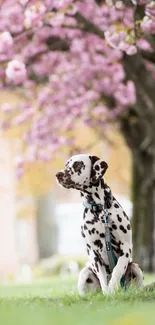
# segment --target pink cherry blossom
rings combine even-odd
[[[53,15],[50,20],[50,24],[53,26],[61,26],[64,21],[65,17],[66,16],[62,13],[57,13],[53,14]]]
[[[115,32],[113,33],[108,31],[104,33],[106,34],[105,35],[106,39],[111,47],[115,48],[116,49],[120,49],[124,51],[129,55],[133,55],[137,53],[137,47],[135,45],[131,44],[130,45],[126,39],[127,35],[125,31],[121,31],[117,33]]]
[[[53,2],[53,6],[58,9],[62,9],[67,6],[71,4],[72,4],[73,0],[61,0],[57,1],[59,0],[54,0]]]
[[[10,33],[6,31],[0,34],[0,53],[4,53],[6,52],[12,47],[13,43],[13,39]]]
[[[25,64],[16,60],[14,60],[9,62],[6,71],[6,75],[9,81],[13,82],[15,84],[20,84],[24,82],[26,80],[27,74],[25,66]]]
[[[0,111],[4,112],[5,113],[9,113],[13,111],[13,106],[12,105],[8,103],[5,103],[0,106]]]
[[[130,45],[126,51],[127,54],[129,55],[133,55],[137,53],[137,47],[134,45]]]
[[[146,7],[145,10],[146,15],[152,17],[154,17],[155,19],[155,1],[151,1]]]
[[[20,0],[20,4],[23,6],[27,5],[27,4],[29,0]]]
[[[0,14],[0,30],[4,31],[8,31],[12,33],[20,33],[23,29],[24,18],[24,14],[21,6],[13,1],[13,4],[10,3],[10,1],[6,1],[5,0],[4,5],[5,3],[3,11],[2,10],[3,6],[1,9]]]
[[[41,19],[46,11],[46,6],[41,2],[37,2],[37,3],[29,7],[25,10],[25,18],[24,23],[26,27],[27,28],[31,28],[33,26],[42,24]]]
[[[150,2],[150,0],[139,0],[139,4],[143,5],[151,3]]]
[[[42,1],[30,0],[6,0],[1,4],[0,17],[0,88],[17,87],[21,94],[21,102],[15,106],[6,104],[0,106],[2,115],[1,128],[6,129],[10,127],[25,124],[23,138],[25,151],[21,163],[17,164],[18,170],[18,177],[23,174],[26,163],[38,160],[49,161],[56,151],[60,151],[63,147],[76,145],[72,133],[78,121],[96,130],[101,134],[108,124],[116,119],[132,105],[136,103],[136,88],[134,82],[128,79],[122,61],[124,54],[133,55],[137,54],[137,47],[140,55],[141,50],[149,52],[147,56],[154,53],[146,34],[155,34],[154,2],[140,0],[138,4],[144,6],[145,16],[142,21],[138,21],[138,34],[135,38],[134,12],[133,8],[137,4],[136,0],[132,1],[130,8],[123,1],[109,6],[108,1],[84,0],[46,0]],[[146,69],[150,71],[150,78],[154,78],[155,70],[153,63],[146,63],[143,57]],[[112,103],[109,110],[109,102]],[[84,20],[88,21],[85,26]]]
[[[19,179],[23,176],[24,172],[24,160],[21,156],[17,155],[14,160],[14,162],[16,174],[17,179]]]
[[[108,42],[112,47],[116,48],[118,47],[120,42],[120,38],[118,33],[111,34],[111,33],[107,31],[106,33],[105,31],[105,36]]]
[[[142,38],[137,41],[137,46],[141,49],[151,52],[152,50],[152,46],[151,45],[146,39]]]
[[[20,114],[13,119],[12,121],[12,125],[18,125],[24,123],[32,117],[34,116],[35,110],[32,108],[30,107],[28,108]]]
[[[147,18],[149,17],[145,17],[141,24],[142,31],[147,34],[151,34],[155,33],[155,21],[152,21],[154,20]]]

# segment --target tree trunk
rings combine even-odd
[[[136,116],[136,114],[130,111],[128,117],[121,120],[121,129],[132,154],[132,169],[133,173],[132,184],[132,190],[133,214],[132,219],[133,241],[133,255],[134,261],[138,263],[144,271],[155,271],[155,170],[154,137],[150,138],[150,129],[149,132],[145,119]]]
[[[124,66],[126,73],[127,79],[134,81],[136,87],[137,101],[135,106],[130,108],[121,118],[121,130],[132,154],[132,160],[133,164],[132,168],[133,172],[132,189],[133,213],[132,221],[133,237],[133,256],[135,261],[139,263],[143,270],[151,271],[155,271],[155,94],[154,83],[151,75],[145,68],[144,62],[141,56],[139,54],[131,57],[127,56],[124,56]]]
[[[135,261],[139,263],[143,270],[151,271],[155,271],[155,184],[154,179],[155,159],[149,155],[144,156],[138,153],[135,157],[133,154],[133,186],[132,190],[133,206],[133,216],[132,223],[133,233],[133,237],[134,257]]]

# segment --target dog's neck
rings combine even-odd
[[[111,198],[111,191],[110,189],[104,181],[103,179],[96,184],[91,184],[90,186],[86,187],[85,187],[83,191],[80,191],[81,197],[83,197],[83,201],[85,202],[92,203],[101,204],[104,206],[107,195],[110,195]]]

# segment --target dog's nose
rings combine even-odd
[[[61,180],[62,179],[64,174],[63,175],[63,171],[62,173],[61,171],[57,173],[56,176],[58,180]]]

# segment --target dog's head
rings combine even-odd
[[[71,157],[67,162],[64,169],[57,173],[56,176],[57,179],[59,184],[66,188],[72,188],[82,190],[87,186],[88,187],[91,185],[96,185],[103,176],[106,171],[108,167],[107,163],[99,158],[95,156],[80,154],[81,155],[76,155]]]

